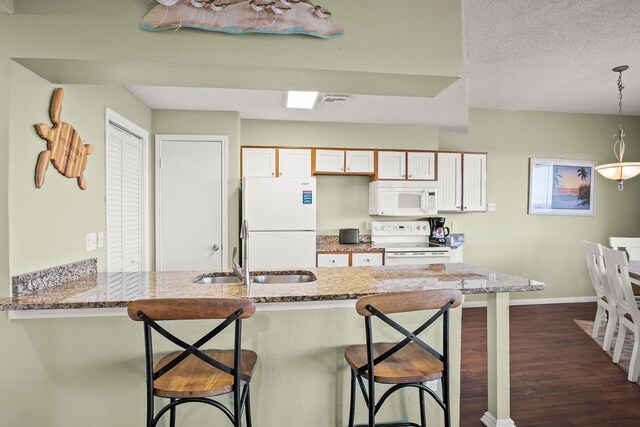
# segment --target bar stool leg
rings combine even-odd
[[[246,384],[247,391],[246,395],[246,399],[245,403],[246,407],[245,409],[246,413],[245,414],[247,427],[252,427],[251,413],[250,400],[250,391],[249,384]]]
[[[369,382],[368,410],[369,418],[368,416],[369,422],[369,427],[375,427],[375,383],[373,379],[373,375],[369,373],[368,383]]]
[[[354,423],[355,408],[356,388],[356,374],[354,370],[350,368],[351,380],[350,405],[349,414],[349,419],[348,426],[353,427]]]
[[[170,427],[175,427],[176,414],[176,410],[173,406],[170,410]],[[172,398],[170,399],[171,403],[175,402],[177,400],[174,398]]]
[[[421,427],[427,427],[426,418],[425,402],[424,397],[424,390],[420,389],[419,388],[420,408]]]

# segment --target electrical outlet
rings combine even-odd
[[[496,204],[494,203],[489,203],[488,206],[488,211],[492,212],[496,211]]]
[[[85,243],[85,247],[87,253],[88,252],[96,250],[97,246],[97,236],[95,232],[91,232],[93,233],[86,233]]]
[[[458,231],[458,226],[457,222],[451,222],[451,231]]]
[[[104,233],[102,232],[98,232],[98,248],[100,248],[104,247]]]
[[[370,231],[371,229],[371,221],[366,221],[365,225],[365,229]]]

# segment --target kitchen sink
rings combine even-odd
[[[317,279],[313,274],[309,272],[298,274],[264,274],[256,275],[251,278],[252,283],[256,283],[267,284],[272,283],[276,284],[289,283],[306,283],[316,281]]]
[[[194,281],[194,283],[201,284],[235,284],[240,283],[239,279],[234,275],[228,276],[230,275],[220,276],[208,276],[202,275],[204,276],[198,276]]]
[[[259,284],[275,284],[298,283],[307,283],[316,281],[317,279],[313,273],[306,271],[296,271],[291,274],[288,272],[256,272],[256,274],[251,276],[251,282]],[[210,275],[211,273],[207,274],[201,275],[194,279],[194,283],[199,284],[239,284],[242,282],[234,275]]]

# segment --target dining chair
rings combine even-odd
[[[640,311],[635,300],[629,276],[627,254],[623,251],[615,250],[604,247],[602,247],[606,273],[611,287],[615,294],[617,315],[618,313],[619,329],[613,356],[614,363],[619,363],[626,335],[627,330],[633,333],[633,348],[630,360],[630,364],[628,376],[628,381],[637,382],[640,371],[639,349],[640,345]]]
[[[257,359],[256,352],[241,349],[242,320],[251,317],[255,311],[255,304],[252,300],[215,298],[176,298],[172,299],[149,299],[132,301],[128,306],[128,314],[131,319],[144,322],[147,393],[147,427],[155,427],[166,411],[170,412],[170,426],[175,427],[176,408],[183,404],[196,402],[211,405],[222,411],[235,427],[242,426],[242,413],[246,410],[246,426],[251,427],[251,420],[249,386]],[[187,343],[170,332],[157,322],[168,320],[195,320],[224,319],[209,332],[192,344]],[[235,324],[234,344],[232,350],[200,350],[203,346],[231,324]],[[153,335],[159,335],[185,350],[170,353],[161,358],[154,366]],[[232,410],[212,397],[223,395],[232,393]],[[154,408],[154,397],[169,398],[170,402],[160,409],[156,415]]]
[[[587,268],[590,279],[596,295],[597,309],[592,331],[592,338],[597,338],[600,328],[605,320],[606,324],[605,333],[602,347],[605,351],[609,351],[611,347],[614,333],[618,320],[615,299],[615,295],[611,289],[605,272],[602,251],[602,246],[598,243],[589,242],[585,240],[583,243],[586,255]]]
[[[463,302],[463,296],[459,290],[428,290],[400,293],[391,293],[366,296],[359,299],[356,304],[356,311],[365,319],[366,345],[352,345],[345,348],[344,356],[350,366],[351,376],[351,386],[349,420],[349,427],[354,427],[356,391],[356,382],[358,383],[368,410],[368,426],[405,426],[426,427],[425,393],[429,394],[444,411],[444,427],[450,427],[448,337],[449,331],[449,309],[457,307]],[[389,396],[397,391],[408,387],[418,389],[421,423],[406,422],[376,424],[375,416]],[[413,331],[406,329],[387,315],[412,311],[437,310],[435,314],[425,318],[425,322]],[[372,320],[373,316],[405,337],[398,343],[373,343]],[[440,353],[417,336],[430,327],[442,323],[442,350]],[[375,383],[393,385],[382,394],[379,400],[375,399]],[[439,380],[441,385],[441,397],[424,383]],[[441,317],[443,322],[435,323]],[[363,380],[367,380],[366,387]]]
[[[623,250],[627,252],[630,261],[640,261],[640,238],[624,237],[609,237],[609,244],[612,249],[619,250]]]

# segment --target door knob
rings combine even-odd
[[[212,247],[212,249],[214,252],[219,250],[219,246],[216,244],[215,243]]]

